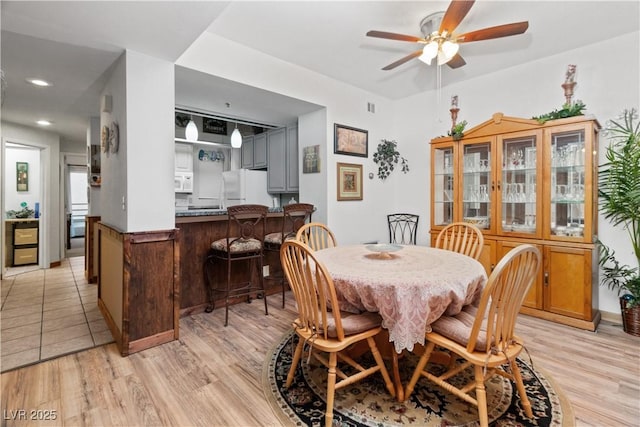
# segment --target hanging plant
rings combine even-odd
[[[453,126],[452,130],[448,132],[448,136],[450,136],[456,141],[458,141],[462,139],[464,135],[464,130],[467,124],[466,120],[463,121]]]
[[[390,140],[382,139],[380,144],[377,145],[377,150],[373,155],[374,162],[378,165],[378,178],[385,180],[391,173],[394,169],[395,165],[397,165],[399,161],[401,162],[402,172],[406,174],[409,170],[407,159],[400,156],[400,154],[397,150],[397,142],[394,140]]]

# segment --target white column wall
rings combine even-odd
[[[120,136],[118,152],[101,153],[101,168],[102,182],[100,192],[101,221],[125,232],[174,229],[175,225],[174,191],[172,182],[174,166],[174,65],[169,62],[128,50],[118,60],[102,94],[112,96],[112,112],[101,112],[101,126],[109,126],[113,120],[118,123]]]

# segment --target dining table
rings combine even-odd
[[[412,351],[416,345],[424,346],[426,332],[430,331],[430,325],[443,315],[452,316],[460,312],[465,305],[478,303],[488,275],[481,263],[471,257],[451,251],[418,245],[366,244],[336,246],[316,251],[316,258],[325,265],[334,283],[340,310],[353,313],[378,312],[382,319],[382,326],[388,333],[388,340],[392,345],[391,356],[398,400],[403,400],[403,388],[399,377],[398,356],[403,350]]]

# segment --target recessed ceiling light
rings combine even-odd
[[[52,122],[47,120],[41,119],[42,120],[38,120],[36,123],[41,126],[48,126],[52,124]]]
[[[51,86],[51,83],[41,79],[27,79],[27,83],[28,82],[36,86],[44,87]]]

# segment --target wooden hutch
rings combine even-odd
[[[497,112],[491,119],[465,132],[462,139],[456,141],[451,137],[440,137],[431,140],[431,237],[433,245],[440,230],[451,222],[463,221],[475,223],[483,230],[485,240],[481,261],[489,274],[502,257],[515,246],[525,243],[536,245],[543,256],[543,263],[537,280],[525,299],[521,312],[527,314],[584,329],[595,330],[600,320],[598,305],[598,251],[596,246],[597,222],[597,136],[601,125],[592,117],[581,116],[550,121],[541,124],[535,120],[509,117]]]

